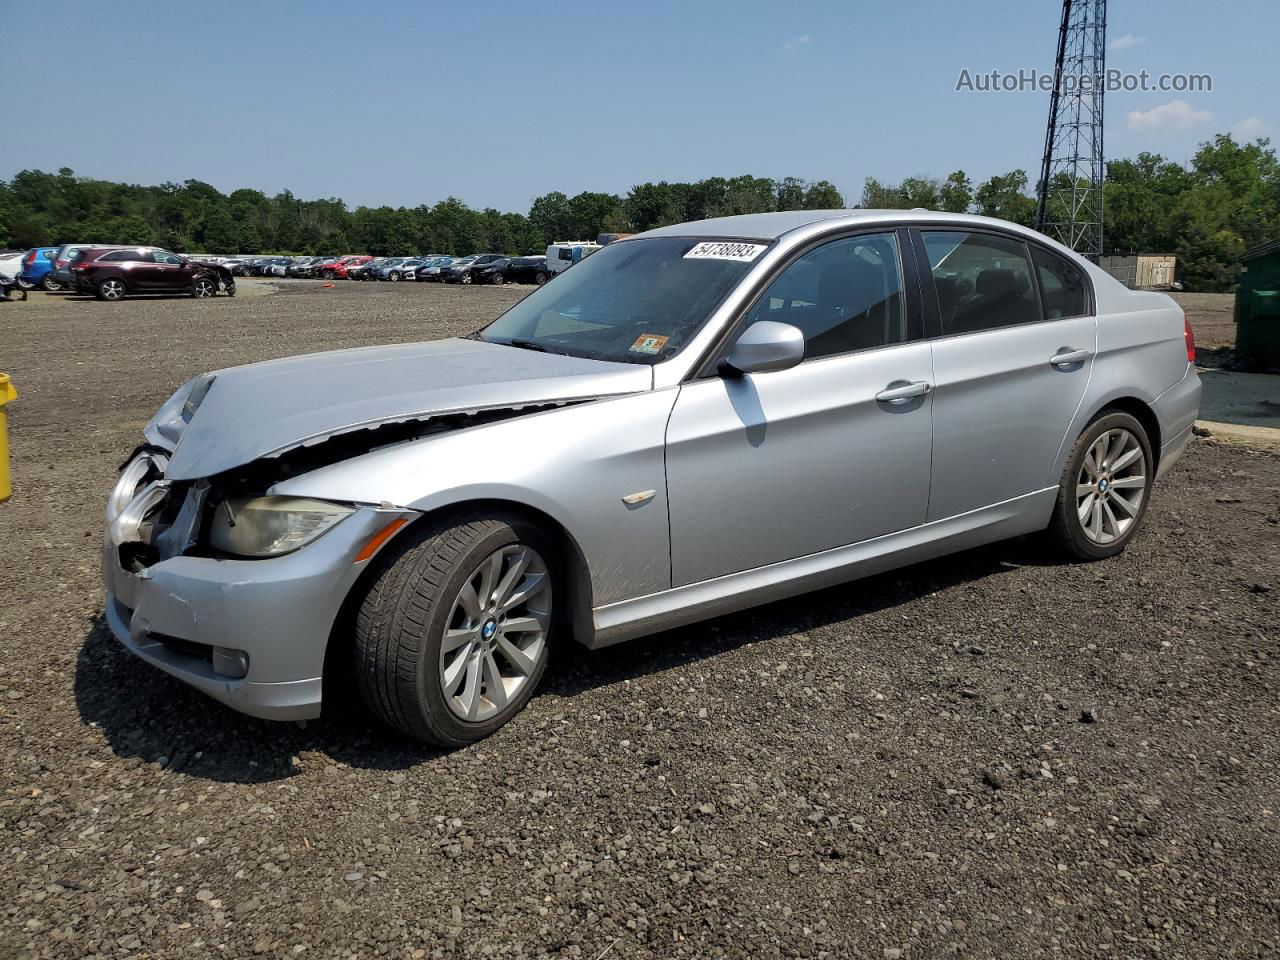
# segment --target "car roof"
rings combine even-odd
[[[836,209],[832,210],[806,210],[750,214],[707,219],[656,228],[626,239],[658,237],[693,237],[700,236],[753,239],[771,241],[793,231],[819,223],[833,221],[832,226],[844,224],[855,226],[860,224],[940,221],[952,223],[959,221],[978,226],[993,226],[1023,234],[1027,230],[1003,220],[967,214],[957,214],[921,209]]]

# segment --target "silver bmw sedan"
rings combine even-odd
[[[353,674],[370,709],[395,729],[442,745],[463,745],[493,732],[528,703],[558,639],[597,647],[1012,536],[1039,533],[1068,560],[1115,556],[1137,535],[1160,478],[1186,447],[1201,397],[1191,330],[1177,304],[1161,293],[1131,291],[1080,257],[1034,232],[999,220],[921,211],[834,210],[747,215],[665,227],[606,245],[469,337],[299,356],[207,373],[183,385],[158,411],[109,498],[103,564],[109,626],[129,651],[234,708],[262,718],[301,719],[320,715],[325,674]]]

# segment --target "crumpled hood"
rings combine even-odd
[[[430,417],[438,414],[589,398],[643,391],[652,388],[652,370],[647,366],[578,358],[525,350],[477,340],[451,339],[432,342],[351,349],[291,357],[217,371],[211,384],[180,436],[165,475],[172,480],[191,480],[206,477],[340,433],[386,423]]]

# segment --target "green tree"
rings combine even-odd
[[[1020,169],[1001,175],[993,176],[977,188],[975,195],[977,212],[985,216],[993,217],[1028,226],[1033,224],[1037,202],[1027,194],[1028,178],[1026,172]]]
[[[951,172],[939,188],[939,202],[938,209],[946,212],[957,213],[964,213],[968,212],[973,202],[973,188],[970,180],[963,170]]]

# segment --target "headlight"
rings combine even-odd
[[[147,484],[162,478],[168,464],[168,458],[165,454],[155,451],[144,451],[132,459],[121,472],[118,480],[109,497],[107,507],[107,518],[110,523],[117,519],[135,497]]]
[[[268,496],[251,499],[225,501],[216,508],[210,530],[210,543],[216,550],[242,557],[274,557],[293,551],[315,540],[354,511],[350,508],[329,502],[282,496]]]

